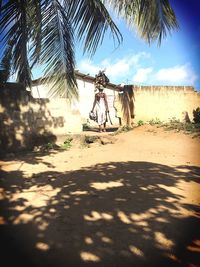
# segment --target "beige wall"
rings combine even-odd
[[[183,121],[184,113],[187,111],[191,122],[193,118],[193,110],[199,106],[200,106],[200,92],[195,92],[193,87],[185,86],[133,86],[135,96],[135,100],[134,104],[135,108],[135,117],[134,122],[136,123],[140,120],[147,122],[150,120],[157,118],[162,121],[168,121],[173,118]],[[95,93],[93,81],[79,79],[77,80],[79,91],[79,101],[76,101],[71,107],[63,100],[49,99],[49,103],[48,106],[52,112],[56,112],[65,117],[66,123],[64,129],[68,131],[77,132],[81,131],[83,123],[89,122],[92,126],[97,124],[94,122],[89,120],[88,114],[92,108]],[[114,107],[114,99],[117,91],[110,89],[105,89],[105,93],[107,94],[110,114],[113,124],[118,125],[119,121],[116,115],[116,111]],[[49,88],[45,85],[41,84],[41,85],[33,87],[32,93],[33,97],[48,97],[48,92]],[[75,118],[72,114],[76,114],[79,118]]]
[[[136,123],[139,120],[148,121],[152,119],[158,118],[162,121],[167,121],[175,116],[176,119],[183,120],[183,112],[188,112],[190,120],[193,120],[193,110],[200,106],[200,92],[195,92],[193,88],[194,87],[174,86],[134,86],[135,102],[135,119]]]
[[[57,109],[59,109],[58,113],[64,115],[68,125],[68,128],[70,128],[70,131],[76,132],[80,132],[82,129],[82,124],[88,123],[93,126],[97,124],[93,121],[89,120],[89,112],[91,111],[93,104],[95,94],[95,90],[94,85],[92,81],[86,81],[81,79],[77,79],[79,94],[79,100],[71,104],[71,106],[61,98],[49,98],[49,88],[47,85],[43,84],[33,86],[31,94],[35,98],[42,98],[40,99],[46,98],[50,100],[48,106],[53,112]],[[108,102],[110,114],[113,124],[118,124],[118,119],[115,115],[115,110],[113,106],[115,91],[108,89],[104,90],[107,95]],[[72,117],[72,123],[70,126],[68,123],[71,119],[72,114],[77,114],[79,117],[79,119]],[[58,101],[60,102],[58,106]],[[109,121],[108,123],[107,125],[109,125]]]
[[[36,125],[42,125],[39,127],[43,127],[43,123],[44,119],[53,121],[51,122],[53,123],[46,124],[45,129],[51,132],[56,135],[63,135],[69,133],[76,133],[82,131],[80,112],[79,111],[72,103],[71,107],[67,99],[61,98],[56,98],[54,99],[50,99],[46,101],[45,106],[43,104],[43,100],[39,99],[34,103],[30,103],[29,106],[33,111],[33,112],[37,114]],[[43,112],[40,111],[43,110]]]
[[[0,91],[0,153],[7,150],[14,151],[29,148],[31,148],[39,142],[46,143],[50,140],[55,141],[59,135],[65,135],[68,133],[78,133],[82,131],[82,126],[80,113],[75,104],[70,106],[67,99],[60,98],[54,99],[42,99],[34,98],[23,88],[18,84],[5,84]]]
[[[79,95],[79,101],[76,101],[70,105],[67,99],[59,98],[47,99],[49,87],[42,85],[34,86],[32,92],[32,96],[17,84],[8,84],[3,86],[0,91],[0,149],[4,150],[8,148],[15,149],[31,146],[32,136],[39,136],[43,137],[44,133],[48,133],[56,138],[56,136],[63,135],[70,133],[80,133],[82,130],[82,124],[89,121],[93,125],[97,124],[89,120],[88,115],[92,107],[95,93],[94,89],[94,85],[92,81],[85,81],[78,79]],[[135,117],[134,122],[136,123],[140,120],[146,122],[157,118],[161,121],[167,121],[173,118],[183,120],[183,113],[188,112],[190,120],[193,120],[193,110],[200,106],[200,92],[195,92],[192,87],[178,87],[154,86],[150,87],[144,86],[133,86],[135,97]],[[108,99],[110,113],[113,123],[118,125],[119,120],[115,116],[116,112],[113,106],[114,102],[114,98],[117,92],[112,89],[105,89]]]

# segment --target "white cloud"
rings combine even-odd
[[[96,64],[90,60],[82,60],[78,65],[78,70],[86,74],[89,74],[93,76],[98,73],[99,70],[106,69],[106,74],[109,78],[112,83],[131,83],[135,84],[139,83],[145,85],[151,84],[152,85],[187,85],[194,85],[198,77],[195,73],[190,63],[182,65],[178,65],[167,68],[162,68],[156,71],[150,64],[152,63],[152,59],[150,54],[145,52],[141,52],[136,54],[132,54],[115,60],[114,61],[109,58],[106,58],[97,64]]]
[[[94,76],[101,69],[106,69],[106,74],[109,78],[111,82],[116,83],[124,81],[134,73],[136,69],[140,66],[141,62],[145,63],[144,62],[144,60],[150,58],[150,54],[145,52],[140,52],[140,53],[129,55],[119,59],[117,59],[113,62],[114,61],[108,58],[107,58],[103,60],[97,65],[95,64],[91,61],[87,60],[83,60],[78,64],[78,68],[81,72],[88,73]]]
[[[194,72],[191,67],[190,64],[186,64],[184,65],[179,65],[169,68],[164,68],[159,70],[154,76],[155,81],[163,83],[178,85],[193,85],[198,78],[198,77]]]
[[[119,60],[115,63],[114,64],[110,63],[106,65],[105,66],[107,75],[110,76],[111,79],[115,79],[115,77],[122,77],[126,74],[129,73],[130,69],[130,65],[127,61],[126,59],[122,59],[120,60]]]
[[[78,68],[80,71],[86,74],[89,74],[94,76],[97,72],[98,74],[99,68],[100,67],[93,65],[93,63],[89,60],[82,60],[79,65]]]
[[[133,83],[142,83],[148,81],[149,74],[152,73],[153,69],[151,68],[139,68],[136,72],[136,73],[133,77]]]

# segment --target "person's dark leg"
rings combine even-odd
[[[103,126],[103,131],[106,132],[106,122],[103,124],[104,128]]]
[[[102,125],[99,125],[99,132],[102,132]]]

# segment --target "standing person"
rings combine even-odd
[[[95,98],[93,104],[92,112],[96,111],[95,112],[97,116],[97,122],[99,126],[99,132],[106,132],[106,122],[107,118],[106,113],[109,112],[107,98],[106,94],[103,92],[103,88],[101,87],[98,88],[99,92],[95,94]]]

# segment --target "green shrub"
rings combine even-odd
[[[196,134],[196,136],[199,136],[200,130],[200,123],[190,123],[192,122],[185,123],[181,122],[177,122],[175,123],[168,123],[161,125],[163,126],[165,130],[174,130],[178,132],[183,131],[184,133],[191,134]]]
[[[71,143],[73,139],[74,138],[71,137],[67,138],[64,142],[61,146],[60,145],[61,149],[69,149],[72,145],[72,143]]]
[[[87,124],[87,123],[85,123],[83,124],[82,125],[83,132],[85,130],[90,130],[91,129],[90,125]]]
[[[82,126],[83,132],[85,130],[86,131],[91,129],[90,122],[88,119],[86,122],[82,124]]]
[[[155,119],[151,119],[149,122],[150,126],[151,125],[161,124],[162,123],[159,118],[156,117]]]
[[[141,120],[140,119],[137,123],[138,126],[140,126],[144,125],[144,122]]]
[[[49,142],[46,144],[46,149],[53,149],[54,145],[53,143]]]
[[[178,119],[175,118],[177,117],[171,117],[173,118],[169,118],[169,122],[173,124],[174,123],[180,123],[180,120]]]

